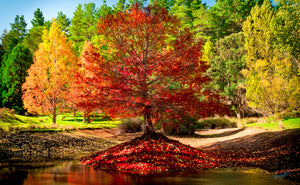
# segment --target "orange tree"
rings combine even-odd
[[[56,124],[56,118],[58,111],[62,109],[65,105],[65,99],[70,87],[70,82],[74,78],[72,70],[76,69],[76,57],[73,52],[65,34],[60,30],[56,21],[54,20],[49,31],[44,30],[43,36],[43,40],[34,56],[34,62],[28,70],[28,75],[25,82],[22,87],[24,92],[23,96],[24,106],[30,112],[51,115],[53,124]]]
[[[100,40],[97,52],[95,47],[90,46],[88,51],[82,53],[81,58],[85,61],[84,70],[84,74],[78,73],[76,82],[86,84],[93,90],[93,93],[86,93],[80,97],[92,96],[94,99],[98,97],[99,101],[95,106],[100,106],[104,111],[112,116],[126,117],[131,116],[143,116],[145,128],[143,132],[147,135],[153,133],[153,123],[162,116],[167,114],[173,117],[188,116],[192,116],[197,118],[206,116],[224,110],[219,101],[218,96],[204,88],[206,83],[211,79],[204,75],[209,66],[201,60],[202,43],[193,41],[193,35],[188,30],[180,31],[180,22],[176,17],[169,15],[165,9],[161,9],[155,6],[142,8],[137,4],[132,6],[129,11],[108,15],[99,21],[98,30]]]

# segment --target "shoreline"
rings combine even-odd
[[[115,129],[96,129],[94,130],[82,130],[71,132],[32,133],[28,132],[20,133],[12,133],[0,132],[0,167],[8,166],[11,164],[18,164],[47,162],[64,161],[78,161],[83,157],[91,154],[130,140],[143,134],[141,133],[128,133],[117,135]],[[250,166],[264,169],[272,172],[290,169],[300,168],[300,163],[298,159],[300,158],[300,130],[272,132],[260,131],[253,131],[246,129],[247,132],[230,130],[213,130],[207,135],[199,135],[196,137],[169,137],[183,143],[191,145],[199,149],[204,152],[209,153],[222,158],[225,154],[233,159],[242,158],[249,159],[257,157],[258,163],[249,163]],[[237,164],[229,164],[229,166]]]

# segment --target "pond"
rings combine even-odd
[[[225,184],[261,185],[273,184],[271,185],[296,184],[290,181],[271,178],[272,174],[263,170],[257,169],[246,168],[242,170],[226,169],[216,169],[203,172],[193,173],[180,173],[178,174],[158,176],[136,176],[125,174],[108,172],[100,170],[96,170],[89,166],[84,166],[76,162],[56,162],[58,163],[38,164],[16,164],[4,168],[0,168],[0,184],[5,185],[72,185],[149,185],[153,184],[158,185],[166,185],[170,184],[175,185],[214,185]]]

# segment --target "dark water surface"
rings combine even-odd
[[[95,170],[89,166],[84,166],[75,162],[57,162],[59,163],[43,164],[23,164],[0,168],[0,185],[149,185],[153,184],[158,185],[200,185],[246,185],[282,185],[297,184],[291,181],[275,179],[271,178],[272,174],[262,170],[248,168],[243,170],[223,169],[217,169],[196,173],[156,176],[134,176],[126,174],[105,172],[107,171]]]

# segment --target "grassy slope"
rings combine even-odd
[[[62,114],[57,117],[57,123],[54,127],[52,124],[51,118],[47,116],[30,117],[26,116],[16,115],[10,116],[8,115],[6,120],[0,119],[0,128],[5,131],[61,131],[79,129],[84,129],[107,128],[115,128],[121,122],[119,121],[107,121],[100,116],[95,118],[95,120],[91,123],[82,123],[83,117],[79,116],[78,115],[75,119],[72,115],[68,114]]]

